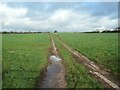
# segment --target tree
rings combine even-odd
[[[111,31],[109,30],[106,30],[102,31],[102,33],[111,33]]]
[[[54,32],[54,33],[58,33],[56,29]]]

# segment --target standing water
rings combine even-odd
[[[45,76],[40,83],[40,87],[38,88],[65,88],[67,84],[66,83],[64,72],[64,68],[61,62],[63,60],[59,58],[57,54],[57,47],[56,49],[55,44],[52,38],[52,42],[53,50],[55,52],[53,56],[52,54],[49,59],[50,60],[52,64],[51,64],[47,67],[47,71],[45,72]]]

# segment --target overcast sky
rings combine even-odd
[[[44,2],[25,2],[27,3],[21,2],[8,2],[4,3],[1,3],[0,6],[0,23],[1,25],[3,21],[4,22],[3,25],[6,30],[25,31],[52,31],[56,30],[60,32],[77,32],[92,31],[98,29],[110,29],[114,28],[118,26],[118,3],[116,2],[75,2],[77,3],[69,2],[48,2],[50,3]]]

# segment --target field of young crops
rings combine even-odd
[[[65,76],[67,81],[68,87],[71,88],[101,88],[103,87],[101,83],[97,82],[96,78],[95,80],[94,77],[90,76],[89,71],[86,70],[88,69],[84,68],[86,67],[76,61],[74,57],[73,59],[73,55],[68,51],[67,50],[67,49],[63,47],[57,39],[55,39],[55,42],[57,46],[58,50],[59,51],[61,56],[62,56],[64,67],[65,65],[66,72],[66,76]]]
[[[47,34],[3,34],[2,39],[3,37],[2,43],[3,47],[2,48],[2,55],[3,69],[2,67],[3,73],[3,77],[2,75],[3,81],[3,88],[31,88],[35,87],[35,84],[38,78],[39,76],[40,78],[40,71],[45,67],[46,67],[48,59],[49,53],[50,44],[50,40]]]
[[[103,87],[103,85],[97,81],[94,77],[89,74],[89,72],[86,67],[76,61],[72,54],[65,48],[60,43],[57,38],[58,36],[63,41],[69,46],[78,51],[82,54],[87,57],[91,60],[97,63],[101,64],[115,72],[119,73],[118,70],[118,34],[116,33],[108,33],[110,34],[104,33],[57,33],[57,37],[56,34],[51,34],[55,42],[59,54],[62,58],[62,64],[64,65],[65,69],[65,77],[67,82],[67,86],[71,88],[98,88]],[[41,72],[43,68],[47,68],[48,60],[48,58],[51,53],[50,54],[51,43],[49,35],[46,33],[41,33],[39,34],[3,34],[2,37],[2,72],[3,76],[2,78],[3,88],[34,88],[36,84],[39,77],[43,75],[39,72]]]
[[[105,66],[110,69],[114,72],[120,73],[119,72],[120,68],[118,68],[118,34],[116,33],[60,33],[59,35],[61,39],[65,42],[71,47],[83,54],[85,56],[89,58],[89,59],[94,61]]]

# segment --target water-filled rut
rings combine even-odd
[[[40,82],[39,88],[63,88],[67,87],[67,84],[65,79],[64,66],[62,64],[62,60],[59,56],[58,58],[58,54],[57,49],[53,40],[51,36],[52,47],[53,49],[52,50],[52,54],[49,58],[49,59],[51,63],[47,68],[45,73],[44,71],[44,76]]]

